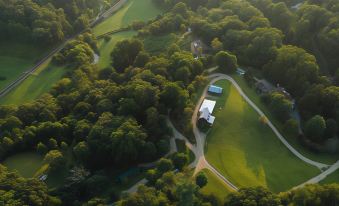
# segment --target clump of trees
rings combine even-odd
[[[26,205],[39,206],[43,205],[52,206],[57,206],[62,204],[59,198],[49,195],[47,186],[42,182],[34,178],[26,179],[20,176],[15,172],[11,172],[7,170],[4,166],[0,165],[0,200],[1,204],[6,205],[15,205],[13,206]]]

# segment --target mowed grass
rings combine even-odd
[[[0,44],[0,76],[7,78],[4,80],[0,80],[0,88],[1,90],[21,75],[25,71],[34,65],[39,59],[43,57],[44,53],[50,49],[45,47],[38,46],[32,43],[21,43],[13,41],[5,42],[1,41]]]
[[[223,202],[226,196],[232,192],[232,189],[231,189],[225,184],[216,177],[211,171],[207,169],[203,169],[202,171],[204,172],[208,180],[208,182],[206,186],[201,189],[201,192],[204,194],[208,195],[212,194],[216,196],[220,202]]]
[[[339,170],[336,170],[336,171],[328,176],[322,181],[321,180],[321,184],[328,184],[335,183],[339,183]]]
[[[33,152],[23,152],[25,153],[20,153],[12,156],[6,159],[2,164],[8,168],[10,170],[14,171],[14,170],[18,171],[19,174],[24,177],[29,178],[33,177],[35,174],[43,164],[43,157]]]
[[[223,80],[215,83],[224,88],[224,95],[218,99],[214,114],[216,116],[216,120],[212,128],[207,137],[206,156],[208,161],[220,172],[234,184],[239,187],[260,186],[264,186],[276,192],[285,191],[303,182],[320,173],[318,169],[303,162],[293,155],[278,139],[269,127],[258,122],[259,116],[251,106],[246,103],[232,84],[229,81]]]
[[[114,14],[106,20],[103,22],[97,25],[93,30],[94,34],[96,35],[100,35],[110,31],[125,27],[132,23],[132,22],[137,20],[140,21],[146,21],[150,20],[154,18],[158,15],[162,13],[162,10],[156,7],[156,5],[151,1],[153,0],[129,0],[127,3]]]
[[[17,105],[31,101],[37,98],[51,89],[53,85],[63,77],[67,70],[65,67],[59,67],[51,64],[50,61],[52,60],[49,60],[42,65],[41,65],[35,73],[31,75],[13,90],[2,98],[0,98],[0,104],[3,105],[10,104]]]
[[[127,32],[122,32],[111,35],[111,39],[108,41],[103,40],[105,39],[100,39],[98,43],[98,45],[100,53],[99,55],[100,55],[98,63],[98,67],[101,69],[108,67],[111,65],[111,53],[117,42],[133,37],[136,33],[137,32],[131,31],[125,31]]]
[[[244,92],[265,114],[277,128],[284,136],[289,143],[299,152],[310,159],[323,163],[328,164],[332,164],[339,160],[339,154],[320,153],[314,152],[301,145],[297,138],[286,135],[283,131],[283,124],[278,121],[272,114],[268,109],[266,105],[264,105],[260,99],[260,97],[256,92],[254,88],[249,87],[242,76],[236,75],[232,75],[232,76],[240,86]]]

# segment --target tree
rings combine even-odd
[[[178,84],[170,82],[168,82],[164,87],[164,88],[160,94],[160,101],[168,107],[168,108],[180,110],[182,111],[186,106],[188,99],[188,95],[187,91],[181,88]]]
[[[252,205],[271,206],[278,206],[282,205],[281,201],[279,197],[273,193],[262,187],[257,187],[255,188],[244,188],[235,193],[230,193],[225,200],[225,206],[243,206]]]
[[[173,169],[173,165],[172,161],[168,159],[162,158],[157,164],[157,170],[162,174],[169,171]]]
[[[202,188],[207,185],[208,181],[208,180],[204,172],[199,172],[196,177],[196,184],[201,188]]]
[[[291,101],[286,98],[283,94],[276,92],[274,92],[270,94],[270,96],[271,102],[269,106],[275,116],[282,122],[284,122],[289,119],[291,111],[292,111],[292,105]]]
[[[211,45],[215,53],[219,52],[223,49],[223,45],[221,41],[217,38],[214,38],[211,43]]]
[[[326,128],[324,132],[324,136],[327,138],[331,138],[337,135],[338,128],[337,121],[333,119],[327,119],[326,122]]]
[[[314,56],[308,53],[304,50],[300,48],[293,46],[283,46],[277,50],[277,54],[274,60],[264,66],[264,75],[274,83],[278,83],[283,86],[294,96],[299,97],[303,95],[310,85],[316,82],[318,78],[318,72],[319,68],[317,64]]]
[[[60,151],[56,150],[50,150],[45,156],[44,161],[49,164],[49,168],[50,172],[54,172],[64,167],[65,167],[66,160],[62,153]]]
[[[238,66],[237,64],[237,60],[236,56],[233,55],[229,53],[224,51],[221,51],[217,53],[215,57],[215,61],[217,65],[222,72],[229,73],[234,73],[236,70]]]
[[[138,124],[135,120],[129,119],[124,122],[121,125],[116,131],[112,132],[111,136],[112,146],[112,157],[116,163],[123,164],[128,164],[134,162],[140,158],[141,159],[140,153],[142,148],[142,145],[145,144],[145,139],[147,138],[147,134],[143,130],[142,126]]]
[[[124,40],[117,43],[111,54],[113,65],[114,68],[119,72],[123,72],[126,68],[134,63],[139,53],[139,52],[143,51],[143,44],[140,40],[134,39],[130,39],[132,40]]]
[[[172,159],[175,169],[176,167],[179,170],[181,170],[187,165],[188,161],[188,156],[186,154],[182,153],[175,153]]]
[[[44,144],[41,142],[39,142],[37,146],[37,152],[42,155],[45,155],[47,153],[48,149],[45,144]]]
[[[299,125],[297,121],[297,120],[294,119],[290,119],[286,121],[284,125],[284,131],[288,134],[294,137],[296,137],[299,133]]]
[[[323,139],[324,132],[326,128],[326,124],[324,119],[323,117],[319,115],[316,115],[307,121],[305,128],[305,135],[312,140],[317,142],[321,142]]]
[[[79,142],[73,149],[75,156],[77,159],[85,163],[90,154],[89,148],[86,142],[82,141],[83,142]]]

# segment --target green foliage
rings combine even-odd
[[[208,181],[208,180],[204,172],[199,172],[197,175],[195,181],[196,179],[196,184],[201,188],[202,188],[207,185]]]
[[[224,51],[219,51],[215,56],[215,62],[219,68],[222,72],[230,74],[235,72],[238,66],[237,64],[237,60],[236,56],[233,55],[229,53]]]
[[[113,63],[113,67],[119,72],[123,72],[128,66],[133,65],[134,62],[139,53],[143,50],[143,45],[141,41],[136,39],[133,39],[129,40],[124,40],[120,42],[117,43],[111,54],[112,59]]]
[[[0,203],[4,205],[9,205],[18,206],[25,205],[40,206],[44,205],[49,206],[54,206],[61,205],[61,201],[59,199],[49,195],[47,187],[43,182],[38,180],[34,178],[30,179],[26,179],[21,177],[15,172],[9,172],[4,166],[0,165]]]
[[[182,171],[185,166],[187,165],[188,161],[188,155],[183,153],[175,153],[173,157],[172,158],[173,164],[175,168],[181,171]]]
[[[225,201],[225,206],[239,206],[252,205],[273,206],[279,206],[281,205],[281,201],[279,197],[275,194],[262,187],[259,187],[255,188],[248,188],[240,189],[238,192],[228,195]]]
[[[305,127],[305,135],[311,139],[317,142],[321,142],[323,140],[323,136],[326,128],[326,123],[323,117],[319,115],[317,115],[308,120]]]

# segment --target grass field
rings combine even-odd
[[[328,184],[335,183],[339,183],[339,170],[336,170],[336,171],[328,176],[322,181],[321,180],[321,184]]]
[[[246,95],[259,107],[272,122],[284,136],[289,143],[302,154],[307,157],[313,160],[328,164],[332,164],[336,162],[339,158],[339,154],[316,153],[309,150],[300,144],[296,138],[297,137],[292,137],[285,134],[284,134],[283,130],[283,126],[272,114],[268,109],[266,105],[264,105],[260,99],[260,97],[255,91],[253,88],[249,87],[245,81],[242,76],[236,75],[232,75],[232,76],[237,82],[240,86]]]
[[[152,19],[163,12],[160,9],[156,7],[152,1],[153,0],[129,0],[125,5],[109,18],[103,22],[97,25],[93,30],[93,31],[95,35],[100,35],[110,31],[118,29],[127,26],[134,21],[138,20],[139,21],[146,21]]]
[[[111,39],[108,41],[103,40],[105,39],[100,39],[98,43],[99,50],[100,52],[100,56],[98,64],[98,67],[101,69],[105,68],[111,65],[111,59],[110,55],[117,42],[118,42],[125,39],[133,37],[136,33],[137,32],[131,31],[125,31],[127,32],[122,32],[111,35]]]
[[[204,194],[208,195],[212,194],[216,196],[219,200],[221,202],[223,202],[225,198],[228,194],[232,192],[232,190],[226,185],[217,178],[211,171],[207,169],[205,169],[201,170],[205,173],[208,180],[208,182],[206,186],[201,189],[201,192]]]
[[[319,173],[318,169],[303,162],[296,157],[281,143],[268,126],[262,124],[258,121],[259,116],[252,107],[247,104],[230,82],[224,80],[217,82],[217,85],[224,87],[224,96],[217,98],[217,105],[214,113],[216,120],[207,138],[206,155],[208,161],[214,166],[227,178],[238,187],[258,186],[259,185],[267,187],[275,192],[284,191],[305,181]]]
[[[12,156],[6,159],[2,164],[8,168],[10,170],[17,170],[21,176],[28,178],[33,177],[34,175],[39,169],[43,164],[43,157],[35,153],[31,152],[26,152],[24,153],[20,153]]]
[[[50,60],[44,64],[40,66],[38,70],[33,74],[29,76],[29,77],[3,98],[0,99],[0,104],[4,105],[5,104],[11,104],[18,105],[23,103],[28,102],[37,98],[44,93],[49,91],[54,84],[59,80],[60,80],[67,70],[63,67],[58,67],[50,64]]]
[[[34,44],[26,43],[19,43],[12,41],[7,42],[0,42],[0,76],[7,78],[4,80],[0,80],[0,90],[6,86],[17,78],[25,71],[34,65],[44,54],[44,52],[48,51],[50,48],[43,47],[39,47]]]

